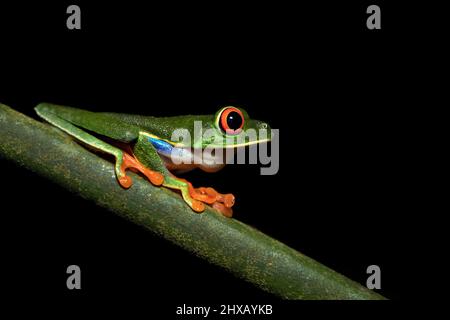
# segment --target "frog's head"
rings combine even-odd
[[[257,120],[250,119],[247,112],[244,109],[231,106],[227,106],[222,108],[213,115],[194,115],[180,116],[173,118],[167,118],[162,121],[170,121],[170,124],[164,125],[169,128],[174,126],[176,129],[172,133],[170,141],[164,140],[174,146],[167,148],[168,153],[164,155],[170,156],[172,163],[202,163],[201,169],[211,172],[223,167],[223,163],[230,157],[233,157],[234,152],[227,152],[238,148],[242,150],[242,147],[263,143],[271,140],[271,129],[267,123]],[[203,150],[200,154],[196,151]]]
[[[226,106],[217,111],[214,116],[209,116],[202,124],[202,136],[200,140],[198,136],[191,145],[195,148],[232,148],[243,147],[251,145],[270,141],[271,137],[271,130],[268,124],[262,121],[251,119],[248,114],[244,109],[231,106]]]

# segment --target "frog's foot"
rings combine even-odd
[[[230,194],[221,194],[211,188],[193,188],[192,184],[184,179],[181,179],[173,176],[169,176],[164,180],[163,186],[174,189],[180,190],[184,200],[195,212],[200,213],[204,211],[205,207],[205,203],[210,205],[225,216],[230,217],[232,216],[232,207],[234,203],[234,196]]]
[[[117,157],[116,168],[116,173],[118,180],[120,184],[123,188],[129,188],[132,184],[132,178],[126,175],[126,170],[130,169],[134,171],[142,173],[151,183],[157,186],[162,185],[164,181],[164,177],[162,173],[152,170],[146,167],[141,163],[137,159],[125,152],[121,152]]]
[[[194,199],[208,204],[223,214],[224,216],[231,217],[233,213],[232,208],[235,202],[235,197],[231,194],[222,194],[218,192],[214,189],[210,187],[204,187],[194,188],[191,183],[183,179],[179,179],[187,183],[190,196]]]
[[[195,212],[199,213],[203,212],[205,208],[204,203],[191,197],[188,184],[185,180],[177,178],[173,176],[166,176],[162,185],[168,188],[175,189],[181,191],[182,196],[184,200]]]

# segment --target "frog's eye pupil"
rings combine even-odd
[[[244,118],[242,112],[238,109],[234,107],[228,107],[223,110],[220,116],[219,121],[219,125],[222,131],[227,134],[236,134],[240,133],[243,127],[244,123]]]
[[[233,111],[228,114],[227,121],[228,127],[233,130],[238,130],[241,126],[242,122],[243,122],[241,117],[237,112]]]

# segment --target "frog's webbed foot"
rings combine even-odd
[[[233,194],[222,194],[218,192],[214,189],[210,187],[204,187],[194,188],[191,183],[183,179],[179,179],[187,183],[190,196],[194,199],[210,205],[214,208],[220,212],[225,216],[232,217],[233,213],[232,208],[235,202],[235,198]]]
[[[151,183],[157,186],[162,185],[164,181],[164,177],[162,173],[152,170],[146,167],[135,158],[123,151],[121,155],[121,161],[118,161],[116,165],[116,172],[118,180],[121,186],[125,188],[129,188],[132,184],[132,178],[126,175],[126,170],[129,169],[142,173]]]

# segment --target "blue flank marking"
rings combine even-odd
[[[148,140],[154,146],[158,153],[162,154],[166,156],[170,156],[173,148],[173,146],[167,142],[157,139],[149,137]]]

